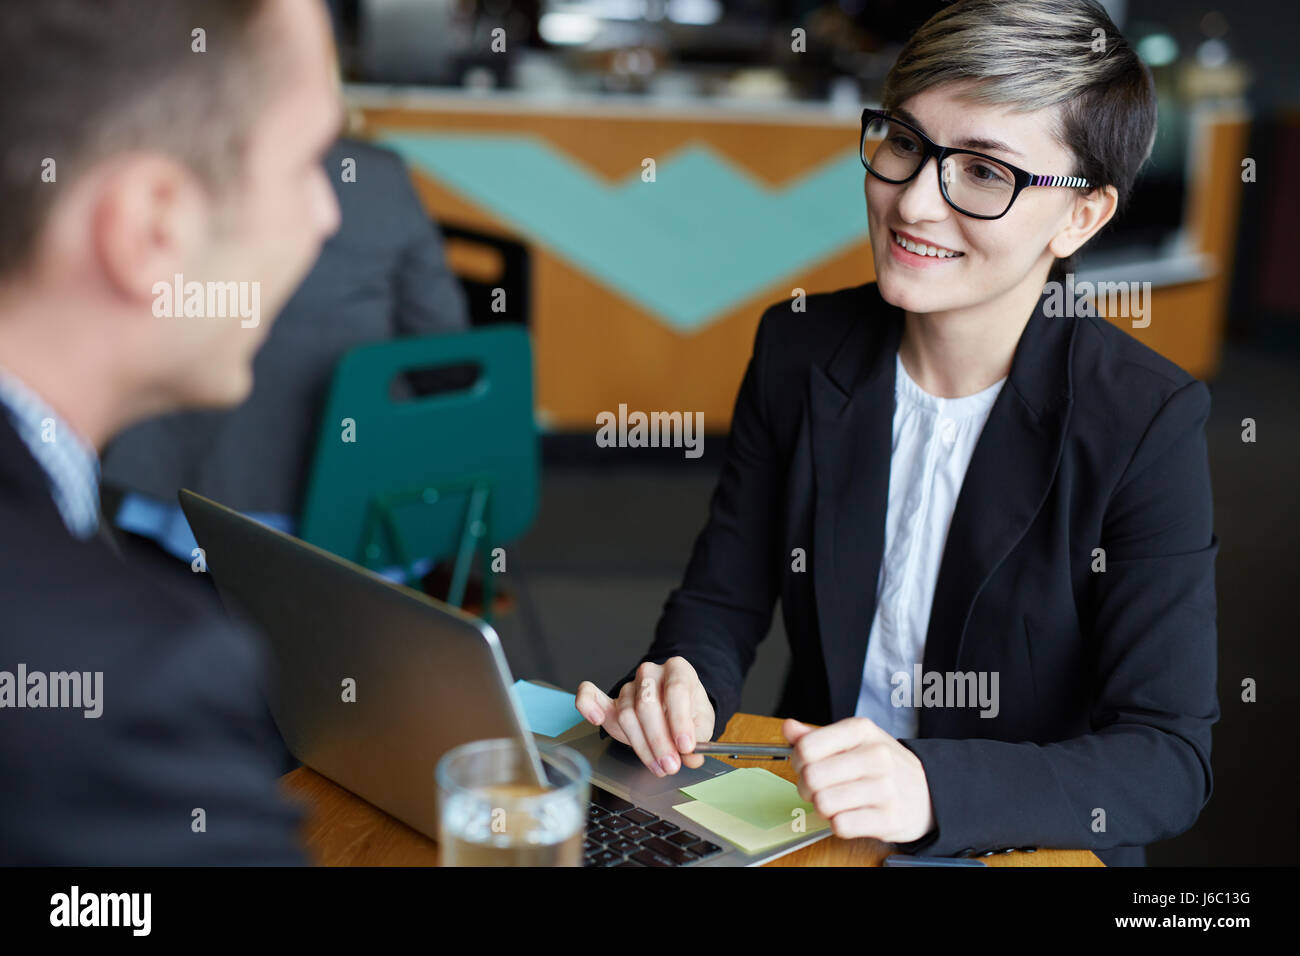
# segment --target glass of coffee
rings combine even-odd
[[[521,740],[503,738],[470,742],[448,751],[438,763],[436,773],[439,795],[440,866],[581,866],[589,793],[590,765],[582,755],[564,746],[540,754],[548,785],[538,784],[526,747]]]

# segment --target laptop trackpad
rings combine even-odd
[[[601,739],[593,727],[593,733],[565,741],[565,745],[583,753],[592,765],[593,774],[604,777],[612,783],[631,792],[648,796],[693,785],[734,769],[713,757],[706,757],[703,767],[695,769],[683,766],[677,773],[659,778],[645,767],[633,749],[610,738]]]

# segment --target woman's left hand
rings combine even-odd
[[[927,835],[935,826],[927,778],[919,758],[869,719],[854,716],[817,729],[789,718],[782,725],[783,734],[793,748],[792,765],[798,777],[798,793],[831,822],[832,832],[842,838],[871,837],[891,843],[907,843]]]

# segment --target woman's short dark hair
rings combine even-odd
[[[965,94],[974,101],[1031,111],[1061,103],[1060,120],[1053,134],[1075,159],[1074,169],[1031,171],[1084,177],[1095,183],[1114,185],[1118,194],[1117,216],[1126,204],[1141,166],[1150,156],[1156,132],[1156,98],[1150,72],[1096,0],[958,0],[932,16],[908,41],[886,78],[882,95],[883,109],[895,109],[913,96],[938,85],[957,82],[972,84]],[[1058,279],[1075,268],[1075,255],[1054,261],[1050,278]]]

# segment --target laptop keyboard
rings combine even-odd
[[[723,848],[591,783],[591,795],[584,846],[584,866],[598,867],[639,866],[662,867],[685,866],[722,852]]]

